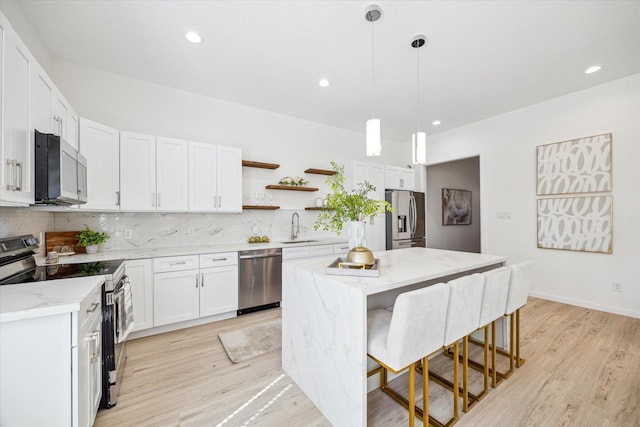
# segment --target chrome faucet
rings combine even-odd
[[[291,240],[295,240],[298,236],[299,230],[300,232],[299,218],[299,214],[295,211],[292,216],[291,225]],[[294,229],[294,219],[297,218],[297,223]]]

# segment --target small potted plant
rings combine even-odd
[[[368,193],[376,189],[368,180],[357,184],[357,188],[349,191],[344,188],[344,166],[340,166],[332,161],[331,165],[336,173],[328,178],[326,182],[331,187],[331,192],[326,199],[326,209],[319,214],[314,226],[317,231],[320,227],[326,231],[332,231],[340,235],[345,223],[349,223],[349,249],[365,246],[364,231],[364,223],[372,223],[376,215],[387,211],[392,212],[391,204],[383,200],[377,200],[367,197]]]
[[[87,226],[80,234],[75,236],[79,239],[78,240],[77,246],[86,247],[86,253],[93,254],[91,253],[96,253],[98,249],[98,245],[106,241],[110,236],[103,232],[93,231]]]

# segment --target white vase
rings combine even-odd
[[[90,245],[86,246],[86,253],[90,254],[94,254],[97,253],[98,249],[98,245]]]
[[[356,247],[366,247],[365,233],[364,222],[360,221],[350,221],[348,224],[348,232],[349,242],[348,240],[349,249],[352,249]]]

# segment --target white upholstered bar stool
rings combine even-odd
[[[429,372],[430,378],[453,391],[453,417],[446,423],[440,423],[449,427],[454,424],[459,417],[459,406],[458,397],[461,392],[463,399],[463,407],[468,408],[468,336],[479,328],[480,313],[484,282],[484,276],[477,273],[449,281],[450,292],[445,331],[445,347],[453,347],[453,383],[435,373]],[[463,384],[460,390],[458,374],[459,352],[458,340],[463,340],[463,352],[462,356],[463,368]]]
[[[502,267],[482,273],[485,278],[482,300],[479,325],[484,332],[484,342],[470,341],[482,345],[484,350],[483,355],[484,357],[483,364],[478,364],[472,361],[468,362],[474,367],[483,371],[484,377],[484,390],[477,396],[472,396],[476,401],[483,398],[488,392],[489,360],[489,342],[491,349],[491,365],[492,387],[496,387],[497,383],[496,370],[496,323],[504,314],[504,308],[506,305],[511,270],[507,267]],[[489,326],[491,326],[491,340],[489,340]]]
[[[423,424],[428,426],[428,377],[423,375],[423,410],[415,410],[415,371],[416,363],[421,361],[428,368],[428,355],[442,348],[444,341],[445,323],[449,297],[449,287],[442,282],[424,288],[400,294],[396,299],[393,311],[382,309],[369,310],[368,315],[368,355],[382,367],[381,378],[381,389],[409,410],[409,426],[414,426],[416,412],[423,420]],[[387,370],[396,374],[409,368],[409,400],[390,388],[387,382]]]
[[[505,315],[510,317],[510,340],[509,347],[510,369],[505,375],[507,378],[513,371],[514,361],[515,366],[519,368],[526,360],[520,358],[520,310],[527,302],[528,294],[532,279],[533,262],[528,261],[520,263],[516,264],[510,266],[511,273],[505,311]]]

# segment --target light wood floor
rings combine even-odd
[[[640,320],[538,299],[530,298],[522,313],[522,355],[528,361],[467,414],[462,414],[457,426],[609,426],[640,427]],[[219,341],[217,333],[280,317],[279,308],[224,321],[128,342],[128,359],[118,404],[115,408],[99,411],[95,426],[287,426],[326,426],[330,424],[282,370],[280,352],[272,352],[239,364],[231,364]],[[407,412],[380,391],[370,392],[368,400],[370,426],[407,426]],[[430,382],[430,411],[441,419],[447,419],[451,409],[452,394]],[[451,360],[439,355],[430,366],[440,372],[450,370]],[[407,389],[404,376],[391,383],[398,390]],[[480,386],[480,376],[474,371],[471,378],[475,390]]]

